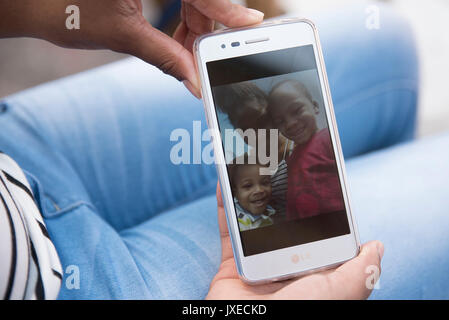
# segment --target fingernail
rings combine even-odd
[[[378,254],[381,260],[383,258],[384,252],[384,245],[380,242],[378,242],[376,246],[377,248]]]
[[[248,8],[248,13],[256,19],[259,20],[263,20],[264,14],[263,12],[259,11],[254,9]]]
[[[360,256],[364,256],[368,255],[369,247],[367,245],[363,245],[361,249],[361,252],[359,254]]]
[[[181,81],[184,85],[196,98],[201,99],[201,93],[199,89],[195,86],[188,80]]]

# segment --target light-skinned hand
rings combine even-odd
[[[222,260],[219,270],[211,284],[207,299],[252,299],[256,300],[263,299],[365,299],[370,295],[373,286],[369,278],[374,267],[380,272],[380,266],[384,248],[382,243],[378,241],[372,241],[363,245],[358,256],[335,269],[317,273],[289,280],[260,285],[248,285],[239,279],[234,260],[220,189],[217,186],[218,218],[222,250]]]

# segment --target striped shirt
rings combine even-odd
[[[34,200],[33,194],[24,174],[16,162],[5,154],[0,152],[0,278],[0,296],[4,299],[56,299],[62,282],[62,268],[55,248],[49,236],[44,221]]]
[[[288,180],[288,176],[287,159],[291,153],[294,147],[293,141],[287,140],[284,151],[283,158],[279,163],[276,172],[271,176],[272,194],[271,198],[272,200],[272,205],[276,212],[279,217],[285,217],[286,213],[286,205],[287,201],[286,199]]]
[[[281,160],[275,173],[271,176],[272,194],[272,206],[277,210],[278,214],[284,216],[286,211],[286,198],[288,177],[288,173],[287,164],[285,160]]]

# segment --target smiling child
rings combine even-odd
[[[293,80],[287,80],[279,83],[273,87],[269,95],[269,110],[274,126],[287,138],[295,141],[295,148],[287,160],[288,174],[287,197],[287,220],[311,217],[316,215],[344,210],[344,206],[335,158],[328,128],[318,129],[316,117],[319,113],[319,106],[305,86],[301,82]]]

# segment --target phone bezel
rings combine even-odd
[[[355,257],[360,249],[360,242],[356,222],[350,206],[349,195],[344,162],[323,58],[317,30],[315,26],[310,20],[295,18],[273,21],[250,27],[234,29],[227,29],[201,36],[195,41],[194,48],[195,61],[200,75],[202,90],[202,94],[208,125],[212,133],[215,156],[217,160],[217,170],[221,186],[227,221],[238,272],[241,279],[250,284],[256,284],[264,282],[280,280],[334,267]],[[249,256],[244,256],[237,219],[235,212],[230,184],[226,167],[223,147],[206,66],[207,62],[312,44],[313,46],[322,94],[328,123],[336,158],[350,230],[349,234],[267,252]],[[269,37],[269,41],[265,41],[232,47],[227,50],[222,49],[221,44]],[[292,261],[292,255],[299,257],[298,261]]]

